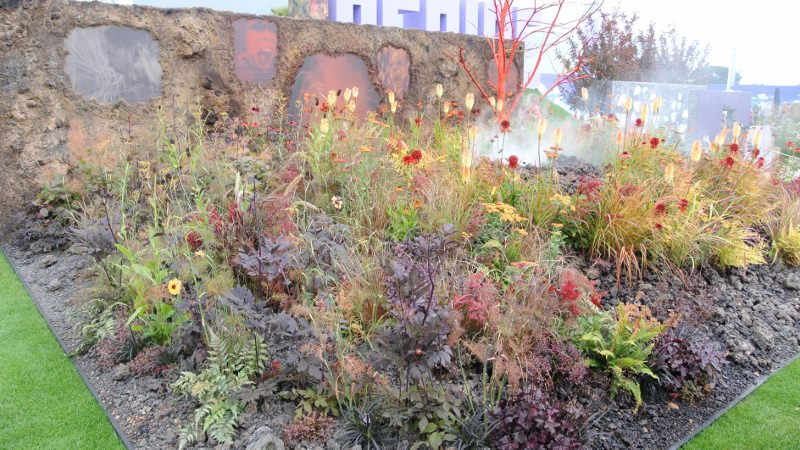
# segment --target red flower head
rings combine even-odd
[[[625,151],[620,154],[620,159],[626,160],[624,159],[628,159],[632,156],[626,151]]]
[[[518,156],[514,155],[513,155],[509,157],[508,162],[509,168],[513,169],[517,169],[517,168],[519,164],[519,160]]]
[[[762,157],[757,158],[756,167],[760,169],[764,167],[765,161],[766,160]]]
[[[786,147],[790,149],[794,149],[795,148],[795,144],[791,141],[787,141],[785,144]]]
[[[680,199],[678,203],[678,207],[681,212],[686,212],[687,209],[689,205],[689,203],[687,199]]]
[[[251,112],[254,113],[259,113],[260,111],[260,109],[259,108],[254,106],[254,107],[251,108]]]
[[[734,166],[735,162],[735,160],[732,156],[728,156],[721,161],[721,163],[725,168],[730,169]]]
[[[655,223],[654,225],[655,229],[659,231],[663,231],[664,227],[661,223]]]
[[[402,159],[402,163],[405,165],[411,165],[415,164],[416,161],[414,160],[413,156],[409,155],[405,155]]]
[[[423,155],[421,150],[420,149],[416,149],[411,153],[411,157],[413,158],[415,163],[417,163],[422,159]]]
[[[415,117],[415,123],[418,127],[422,125],[422,119],[421,117],[417,117],[416,119]]]
[[[187,244],[191,247],[192,251],[196,251],[202,247],[203,241],[200,235],[195,231],[190,231],[186,236],[186,240]]]
[[[756,158],[760,155],[760,150],[758,148],[755,148],[754,150],[753,148],[752,155],[755,159]]]
[[[637,118],[635,122],[635,126],[638,127],[642,127],[643,125],[643,120],[641,118]]]
[[[730,146],[730,152],[734,154],[738,153],[738,152],[740,148],[738,144],[736,143],[731,143]]]
[[[667,207],[666,203],[662,202],[657,202],[654,208],[654,210],[655,214],[661,216],[661,215],[665,215],[667,212]]]
[[[507,120],[503,120],[500,124],[500,129],[501,133],[507,133],[511,131],[510,124],[511,123]]]
[[[653,137],[650,141],[650,145],[653,149],[657,148],[660,143],[661,142],[659,138],[655,137]]]

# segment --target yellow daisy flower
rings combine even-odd
[[[180,294],[182,289],[182,284],[180,280],[176,278],[175,278],[171,280],[170,280],[167,287],[168,291],[171,295],[176,296]]]

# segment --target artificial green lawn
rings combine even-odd
[[[682,448],[685,450],[723,449],[728,450],[796,449],[800,447],[800,360],[796,360],[776,374],[743,401],[730,410]]]
[[[124,449],[109,421],[85,385],[71,362],[64,353],[9,264],[4,254],[0,250],[0,449]]]

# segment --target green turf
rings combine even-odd
[[[800,449],[800,360],[796,360],[772,377],[752,394],[721,417],[705,430],[683,447],[684,450],[716,449],[734,450],[791,449]]]
[[[71,362],[64,353],[9,264],[4,254],[0,251],[0,449],[124,449],[108,419],[85,385]]]

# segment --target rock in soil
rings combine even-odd
[[[269,426],[262,426],[253,434],[245,450],[284,450],[285,448],[283,441],[279,438],[277,436]]]

